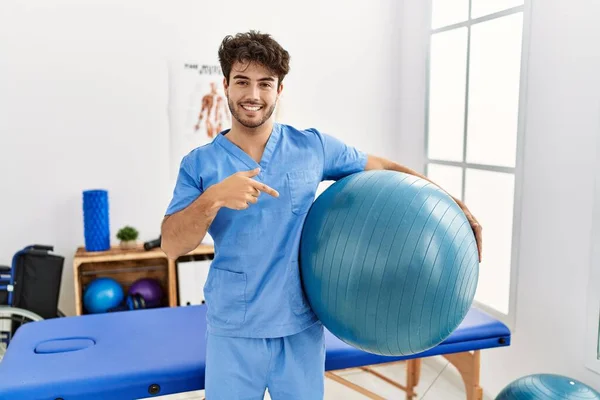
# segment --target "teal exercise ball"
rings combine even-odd
[[[303,287],[308,302],[317,316],[329,331],[346,343],[370,353],[395,356],[417,354],[438,345],[460,325],[472,304],[477,286],[479,269],[478,251],[473,231],[462,210],[443,190],[426,180],[405,173],[378,170],[361,172],[344,177],[330,186],[315,200],[305,219],[300,242],[300,264]]]
[[[102,277],[93,279],[85,289],[83,297],[83,302],[85,310],[90,314],[103,313],[107,312],[113,308],[118,306],[124,299],[124,291],[120,284],[114,279],[106,277]]]
[[[553,374],[535,374],[522,377],[514,381],[505,387],[498,395],[495,400],[600,400],[600,393],[584,384],[576,380],[564,376]]]

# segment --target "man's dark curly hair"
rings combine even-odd
[[[239,33],[234,36],[229,35],[224,38],[220,46],[218,53],[219,60],[223,73],[228,84],[232,66],[237,62],[243,63],[252,62],[258,63],[272,71],[279,79],[279,85],[290,70],[289,63],[290,57],[288,52],[268,34],[265,34],[252,30],[245,33]]]

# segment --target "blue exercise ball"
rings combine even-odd
[[[422,352],[437,345],[447,338],[462,322],[472,304],[477,285],[479,268],[478,251],[473,231],[462,210],[446,193],[426,180],[405,173],[378,170],[356,173],[341,179],[333,184],[315,200],[305,220],[300,243],[300,261],[303,286],[307,299],[315,313],[329,331],[346,343],[368,352],[384,355],[410,355]]]
[[[505,387],[494,400],[600,400],[600,393],[584,384],[576,380],[564,376],[553,374],[533,374],[517,379]]]
[[[106,277],[93,279],[85,289],[83,299],[84,306],[87,312],[93,314],[106,312],[115,307],[120,305],[124,298],[124,292],[120,284],[114,279]]]

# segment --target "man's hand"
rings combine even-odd
[[[253,179],[260,171],[259,167],[253,170],[238,172],[228,177],[219,183],[214,185],[207,190],[212,190],[212,195],[219,207],[225,207],[237,210],[243,210],[248,208],[251,204],[256,204],[262,191],[274,197],[279,197],[279,192],[270,187]]]
[[[457,202],[460,207],[463,211],[469,222],[474,233],[476,240],[478,249],[479,261],[481,264],[482,258],[482,228],[477,220],[471,213],[465,205],[461,202]]]

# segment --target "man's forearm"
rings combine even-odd
[[[207,231],[217,214],[220,207],[208,190],[186,208],[176,213],[164,218],[161,228],[161,248],[170,259],[174,259],[191,251],[197,247],[205,236]]]
[[[389,160],[382,158],[373,156],[369,156],[369,157],[366,169],[374,169],[391,170],[405,173],[413,175],[425,180],[439,187],[445,192],[462,208],[464,205],[460,200],[453,196],[427,177],[407,167]]]

